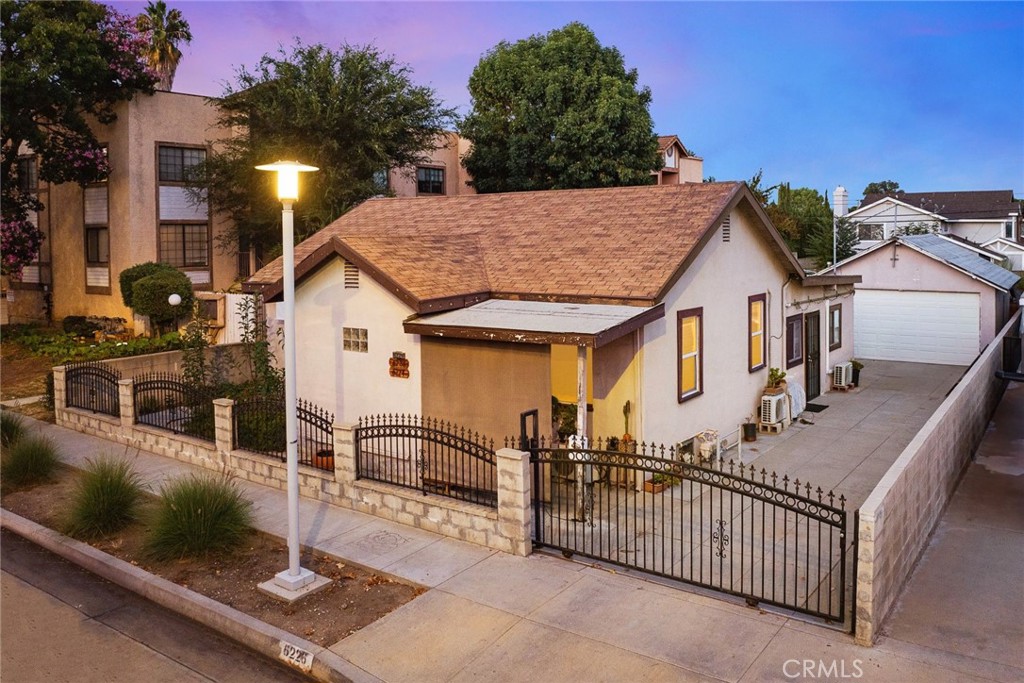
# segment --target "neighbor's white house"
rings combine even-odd
[[[757,413],[770,366],[787,369],[791,388],[799,384],[811,398],[830,388],[829,370],[853,356],[853,276],[807,276],[744,184],[732,182],[438,197],[369,199],[296,247],[296,301],[299,395],[333,411],[341,424],[376,413],[424,414],[448,420],[495,438],[518,434],[520,412],[539,408],[541,425],[550,424],[551,397],[572,403],[583,392],[591,409],[588,432],[594,436],[619,436],[625,431],[623,404],[631,402],[630,433],[640,441],[675,443],[709,427],[726,434]],[[281,263],[279,259],[258,272],[245,286],[275,301],[282,295]],[[580,358],[585,358],[583,378],[576,375]]]
[[[960,238],[1000,253],[1009,260],[1011,268],[1018,271],[1024,270],[1024,242],[1021,238],[1022,210],[1020,202],[1014,201],[1013,190],[911,193],[901,192],[887,195],[873,194],[865,196],[859,208],[846,212],[847,196],[845,189],[839,187],[835,193],[835,210],[838,215],[843,215],[856,224],[860,241],[857,249],[866,249],[895,236],[913,224],[933,227],[936,233]]]

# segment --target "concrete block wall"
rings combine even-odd
[[[334,425],[335,471],[331,472],[304,466],[299,466],[299,493],[303,496],[516,555],[528,555],[531,551],[530,529],[531,521],[529,453],[504,448],[497,453],[498,509],[438,496],[425,496],[411,489],[356,478],[356,457],[353,425]],[[59,425],[106,439],[126,447],[151,452],[218,472],[225,472],[244,480],[284,490],[287,482],[286,463],[279,459],[233,448],[233,400],[214,399],[215,441],[211,442],[134,423],[133,379],[119,381],[120,417],[115,417],[66,408],[64,368],[55,368],[56,421]]]
[[[1021,315],[1019,311],[980,356],[879,482],[860,509],[858,543],[856,638],[859,644],[869,646],[873,643],[909,575],[928,542],[929,537],[955,490],[961,475],[980,442],[1005,387],[1005,381],[995,377],[995,372],[1002,368],[1002,338],[1016,328]]]

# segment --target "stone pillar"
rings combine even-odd
[[[134,383],[133,379],[123,379],[118,381],[118,387],[119,405],[121,426],[124,428],[131,428],[134,423],[134,394],[133,389]]]
[[[224,464],[228,464],[230,454],[234,447],[233,422],[233,412],[234,400],[225,398],[213,399],[214,410],[215,440],[216,451]]]
[[[496,451],[498,512],[498,529],[500,534],[511,541],[513,555],[528,556],[532,551],[530,528],[532,522],[531,499],[530,453],[508,448]]]
[[[858,644],[870,648],[876,639],[875,615],[876,600],[875,532],[876,528],[874,514],[866,514],[862,511],[859,518],[859,532],[857,552],[857,575],[853,579],[856,596],[856,626],[855,639]]]
[[[333,442],[335,475],[336,481],[344,487],[352,485],[356,479],[356,457],[354,435],[357,424],[342,424],[334,423],[333,428]]]
[[[66,399],[66,366],[53,367],[54,381],[54,406],[55,412],[66,410],[67,406]]]

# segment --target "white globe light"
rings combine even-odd
[[[177,306],[181,304],[182,300],[181,296],[176,293],[172,293],[168,298],[168,303],[172,306]]]

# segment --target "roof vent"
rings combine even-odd
[[[347,260],[344,260],[344,288],[349,289],[359,289],[359,270],[354,264]]]
[[[731,242],[731,216],[727,216],[721,223],[722,233],[722,242]]]

